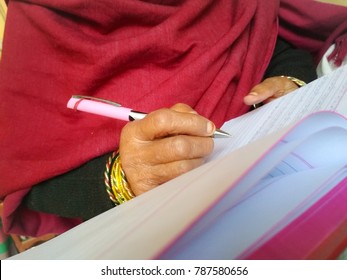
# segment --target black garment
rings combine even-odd
[[[37,211],[56,214],[64,217],[89,219],[115,206],[109,198],[107,194],[104,182],[104,173],[107,159],[109,155],[105,155],[91,161],[77,169],[34,186],[24,200],[24,205],[30,209]],[[280,39],[278,39],[272,59],[269,65],[264,78],[284,75],[295,77],[306,82],[310,82],[316,78],[315,66],[311,56],[308,52],[302,50],[294,49],[291,45]]]
[[[80,218],[84,220],[89,219],[114,207],[114,203],[109,199],[104,182],[104,172],[106,168],[106,164],[108,157],[112,154],[108,154],[94,159],[76,169],[64,174],[43,182],[33,187],[24,200],[24,205],[30,209],[42,212],[54,214],[65,217],[74,218]]]
[[[309,52],[301,49],[297,49],[285,41],[278,37],[273,55],[264,76],[264,80],[266,78],[278,76],[291,76],[301,80],[307,83],[311,82],[317,78],[316,67],[313,61],[313,58]]]

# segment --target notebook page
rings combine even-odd
[[[318,132],[307,139],[290,152],[288,156],[297,155],[306,166],[302,168],[290,159],[286,158],[283,160],[291,164],[291,170],[297,170],[297,172],[289,172],[267,177],[259,182],[246,197],[236,203],[233,196],[235,190],[248,188],[257,172],[256,167],[248,174],[246,179],[238,184],[212,209],[172,247],[161,256],[161,258],[187,259],[216,258],[235,258],[245,250],[259,239],[265,240],[280,230],[301,214],[336,185],[337,179],[342,180],[347,174],[346,165],[347,151],[344,146],[347,141],[347,130],[334,127]],[[334,152],[336,161],[326,160],[326,156],[310,158],[311,154],[315,155],[320,154],[322,143],[328,143],[330,148],[328,152],[333,159]],[[260,169],[268,164],[262,159]],[[283,146],[289,144],[281,144],[278,148],[285,152]],[[232,214],[224,216],[229,208]],[[273,164],[274,158],[270,158],[268,162]],[[207,244],[213,244],[211,248]],[[242,242],[231,242],[237,240]]]
[[[347,142],[347,118],[332,112],[318,112],[305,118],[294,126],[280,138],[275,143],[268,151],[264,150],[260,142],[259,141],[253,142],[262,150],[267,151],[264,154],[250,165],[247,172],[239,175],[239,188],[232,188],[236,198],[240,198],[249,192],[254,184],[263,178],[267,176],[271,177],[276,175],[276,173],[283,174],[288,174],[302,170],[329,164],[329,162],[335,163],[340,162],[345,163],[347,156],[347,149],[344,147]],[[240,182],[243,182],[242,188]],[[240,163],[243,160],[239,159]]]
[[[221,128],[234,136],[228,139],[215,139],[215,150],[210,160],[226,154],[237,148],[245,145],[286,126],[297,122],[306,116],[315,112],[324,110],[331,111],[336,111],[347,117],[347,65],[323,77],[314,81],[303,87],[289,94],[244,115],[226,122]]]
[[[159,258],[164,259],[234,259],[239,257],[242,253],[250,248],[253,244],[254,248],[262,244],[258,241],[265,236],[269,238],[295,219],[300,213],[300,211],[290,211],[298,207],[302,210],[306,209],[335,186],[326,181],[336,175],[337,170],[346,176],[347,172],[346,167],[336,166],[305,170],[301,174],[297,173],[274,180],[264,188],[248,199],[241,202],[235,207],[225,209],[211,224],[204,226],[204,229],[197,232],[190,231],[172,247]],[[317,187],[312,184],[311,178],[315,178],[316,182],[321,182],[322,185],[317,192]],[[285,188],[283,182],[288,185]],[[307,200],[307,197],[314,199]],[[262,242],[266,241],[265,237]],[[284,221],[282,217],[286,217]]]
[[[271,154],[262,160],[259,165],[254,167],[243,180],[233,187],[231,191],[192,228],[171,248],[161,258],[176,258],[172,252],[181,250],[187,252],[190,243],[197,243],[196,251],[187,253],[189,257],[202,258],[198,255],[204,256],[224,251],[220,248],[211,248],[212,252],[206,251],[202,252],[198,247],[202,245],[198,238],[207,230],[215,226],[216,220],[228,209],[235,209],[244,204],[248,206],[241,211],[237,210],[239,224],[233,223],[229,230],[238,231],[237,227],[241,226],[245,223],[255,226],[252,230],[252,237],[260,239],[271,222],[272,228],[276,223],[280,224],[273,234],[282,228],[291,220],[295,218],[333,187],[321,190],[320,185],[324,182],[346,163],[347,153],[345,146],[347,142],[347,129],[332,127],[315,133],[298,145],[296,140],[289,144],[284,141],[278,144]],[[257,206],[256,201],[263,199],[257,196],[264,192],[270,192],[265,203],[270,205],[277,215],[276,222],[267,216],[261,220],[261,225],[253,221],[248,212]],[[265,168],[280,161],[280,165],[275,167],[268,176],[252,187],[252,181],[255,182],[258,175],[263,173]],[[320,154],[322,143],[328,144],[327,152],[333,160],[329,161],[324,154]],[[235,194],[239,189],[251,191],[241,199],[235,198]],[[283,203],[277,204],[278,199],[283,197],[287,200]],[[297,211],[290,207],[295,207],[304,201]],[[242,243],[251,244],[246,239],[242,238]],[[280,158],[283,154],[287,154],[282,163]],[[286,169],[289,165],[289,171],[281,166],[286,161]],[[233,251],[228,251],[228,257],[236,257],[231,255]],[[262,212],[264,208],[258,208],[256,212]],[[286,196],[291,192],[294,196]],[[224,245],[228,240],[221,241]],[[275,184],[276,190],[271,189]],[[275,169],[279,174],[274,174]],[[319,169],[319,174],[314,171]],[[248,232],[242,232],[242,236]],[[311,155],[322,155],[313,157]],[[282,221],[283,216],[287,218]],[[293,162],[293,154],[295,159]]]
[[[345,149],[345,143],[347,143],[347,128],[345,129],[337,127],[330,127],[332,128],[327,128],[315,133],[306,139],[282,159],[266,176],[262,178],[248,195],[251,196],[260,189],[264,187],[270,182],[278,177],[282,177],[294,173],[299,173],[306,170],[337,165],[345,165],[347,157],[347,149]],[[313,185],[321,183],[316,181],[316,178],[309,178],[312,182]],[[321,148],[323,144],[326,145],[324,149]],[[283,188],[288,185],[284,182]],[[303,182],[307,178],[302,178]],[[254,172],[256,168],[255,169],[250,172]],[[249,176],[253,176],[250,173]],[[247,199],[247,195],[246,197],[243,199]]]
[[[308,140],[305,141],[305,145],[301,145],[292,152],[282,161],[278,164],[274,170],[270,171],[267,177],[274,177],[280,174],[280,175],[293,173],[307,169],[330,165],[331,164],[342,163],[347,162],[347,151],[346,147],[347,140],[347,130],[334,127],[332,127],[315,134]],[[324,144],[324,149],[321,148]],[[343,142],[344,139],[346,142]]]

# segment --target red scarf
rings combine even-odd
[[[84,94],[113,100],[133,109],[148,112],[163,107],[169,107],[178,102],[187,103],[219,126],[225,121],[248,111],[242,100],[251,87],[260,82],[271,57],[277,35],[277,17],[278,1],[248,0],[196,0],[156,1],[102,0],[98,1],[76,0],[29,0],[24,1],[9,1],[8,13],[0,72],[0,118],[1,122],[0,175],[1,197],[5,197],[4,224],[7,231],[34,235],[50,232],[61,232],[73,226],[77,221],[59,218],[48,214],[34,213],[19,206],[20,202],[32,185],[66,172],[100,155],[117,149],[119,134],[124,122],[84,113],[77,113],[65,107],[72,94]]]
[[[279,35],[295,46],[310,51],[314,56],[317,63],[319,62],[327,50],[332,44],[337,44],[334,53],[328,58],[334,61],[337,66],[340,66],[347,53],[347,7],[334,4],[324,3],[314,0],[281,0],[279,14],[280,22]]]

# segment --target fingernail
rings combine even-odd
[[[251,92],[247,95],[258,96],[258,93],[256,92]]]
[[[214,123],[209,121],[207,124],[207,132],[209,135],[214,133],[215,129],[215,127]]]

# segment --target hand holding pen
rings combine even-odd
[[[104,99],[94,97],[79,95],[73,95],[69,101],[67,105],[68,108],[81,111],[108,117],[120,120],[127,121],[132,121],[142,119],[148,114],[141,112],[128,108],[122,106],[118,103]],[[219,129],[215,129],[213,133],[213,137],[223,138],[226,137],[230,137],[232,136],[228,133]]]
[[[176,177],[197,167],[204,163],[205,159],[213,150],[214,142],[212,136],[215,130],[214,124],[205,118],[199,115],[190,107],[184,104],[177,104],[169,109],[160,109],[152,112],[144,118],[137,121],[131,121],[126,124],[121,133],[119,148],[121,158],[122,166],[132,190],[136,196],[141,194]],[[80,110],[82,103],[76,104],[79,100],[70,101],[69,108]],[[130,109],[125,109],[127,113],[122,116],[129,115]]]

